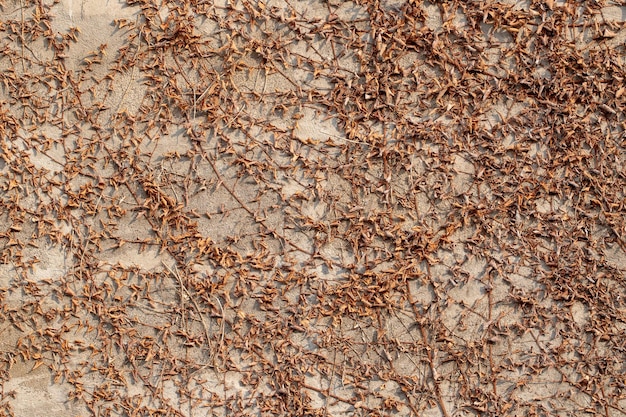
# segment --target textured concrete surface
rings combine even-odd
[[[607,374],[623,368],[624,352],[606,340],[626,331],[623,294],[626,254],[615,238],[626,231],[610,230],[610,212],[599,213],[598,228],[585,232],[596,245],[580,243],[583,263],[601,269],[589,282],[606,284],[615,304],[604,307],[613,314],[614,329],[596,329],[597,305],[582,298],[558,299],[567,289],[549,288],[539,277],[561,254],[557,244],[535,227],[542,222],[512,210],[493,219],[491,233],[516,248],[540,241],[535,265],[488,241],[476,255],[468,249],[482,238],[470,219],[488,216],[486,206],[475,204],[472,212],[458,211],[459,205],[482,198],[497,200],[497,178],[460,146],[446,149],[447,135],[465,120],[445,91],[433,99],[430,112],[421,101],[420,77],[438,79],[440,69],[415,66],[425,52],[417,48],[398,57],[402,82],[414,71],[417,87],[393,93],[384,78],[364,87],[358,48],[333,41],[352,30],[367,45],[390,45],[393,32],[381,40],[367,30],[370,12],[366,4],[317,1],[232,3],[241,13],[239,24],[226,10],[230,2],[207,3],[208,16],[192,15],[204,2],[159,2],[63,0],[49,7],[51,31],[59,36],[79,30],[62,54],[64,69],[82,84],[55,85],[23,97],[44,97],[62,124],[29,122],[17,103],[8,75],[2,95],[3,111],[23,123],[18,137],[2,137],[5,201],[17,194],[24,218],[17,231],[12,213],[0,219],[10,235],[28,242],[16,252],[6,234],[4,263],[0,266],[3,312],[0,341],[4,365],[0,416],[175,415],[443,415],[625,415],[624,381],[601,379],[595,367],[585,381],[574,350],[563,355],[572,361],[560,367],[550,361],[549,348],[568,350],[560,332],[572,325],[586,335],[577,350],[594,343]],[[504,118],[522,117],[539,103],[508,96],[487,80],[483,100],[492,103],[476,123],[476,131],[498,131]],[[425,12],[423,36],[444,37],[449,24],[466,25],[464,14],[444,16],[445,6],[410,1]],[[55,60],[50,43],[41,37],[14,49],[33,58],[31,63],[3,58],[0,65],[23,75],[39,61]],[[535,198],[536,213],[565,222],[579,214],[570,200],[554,192]],[[154,52],[187,30],[174,21],[193,26],[193,35],[208,40],[196,64],[188,53]],[[615,50],[623,68],[625,29],[613,28],[604,39],[575,38],[583,50]],[[513,41],[514,33],[501,31],[485,42],[484,63],[508,68],[500,53]],[[268,11],[300,23],[302,34],[316,24],[320,27],[299,40],[276,35]],[[25,0],[2,2],[2,21],[22,22],[36,15],[36,7]],[[9,173],[12,159],[29,162],[54,187],[39,187]],[[396,122],[431,127],[408,148],[386,131]],[[322,102],[330,96],[369,117],[350,126]],[[233,24],[245,35],[231,61],[216,51],[227,46]],[[597,12],[603,22],[624,22],[624,7],[608,5]],[[164,31],[133,37],[144,16],[153,16]],[[390,121],[375,113],[396,99],[407,112]],[[82,89],[81,109],[99,103],[103,110],[88,120],[68,91]],[[380,2],[386,14],[400,13],[405,2]],[[346,33],[335,33],[320,21],[346,21]],[[515,138],[503,137],[501,155],[516,152]],[[30,146],[27,137],[50,137],[50,147]],[[172,100],[150,108],[153,125],[140,112],[168,96]],[[83,185],[107,182],[100,191],[80,193]],[[521,194],[510,193],[517,201],[499,201],[494,207],[523,203]],[[122,66],[112,71],[122,49],[130,48]],[[124,189],[125,171],[140,187]],[[619,150],[606,150],[625,163],[622,138]],[[538,80],[552,69],[537,62]],[[532,155],[552,152],[538,144]],[[268,24],[248,24],[251,14]],[[157,90],[148,75],[162,79]],[[611,384],[613,400],[603,397]],[[65,219],[53,207],[65,207]],[[484,24],[485,38],[494,27]],[[527,321],[532,309],[538,322]],[[463,95],[464,87],[447,87]],[[310,96],[298,102],[302,90]]]

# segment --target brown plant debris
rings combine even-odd
[[[84,1],[21,0],[0,2],[0,278],[1,324],[0,416],[29,416],[23,375],[41,375],[40,388],[64,410],[57,415],[94,416],[484,416],[626,416],[626,304],[625,1],[391,1],[373,0],[207,1],[133,0],[106,3],[111,13],[89,17]]]

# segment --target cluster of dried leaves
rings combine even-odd
[[[6,388],[18,363],[49,370],[53,381],[67,387],[67,404],[76,414],[100,416],[291,415],[594,415],[626,415],[626,261],[624,104],[626,75],[623,24],[606,16],[626,10],[615,1],[531,1],[516,5],[493,1],[396,2],[384,1],[187,1],[127,0],[126,16],[95,29],[111,41],[94,48],[91,28],[64,26],[62,5],[42,0],[2,2],[0,53],[1,238],[2,364],[1,415],[13,415],[17,393]]]

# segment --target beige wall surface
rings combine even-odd
[[[626,148],[624,139],[626,6],[614,1],[539,1],[232,0],[0,0],[0,416],[609,416],[626,416]]]

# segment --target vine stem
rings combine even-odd
[[[432,349],[428,341],[428,336],[425,327],[419,319],[421,315],[417,310],[412,294],[408,280],[405,280],[405,284],[407,291],[408,300],[414,313],[416,322],[419,327],[422,340],[426,350],[428,362],[432,380],[433,381],[435,394],[438,405],[444,417],[450,417],[441,393],[441,389],[438,380],[438,374],[435,367]]]

